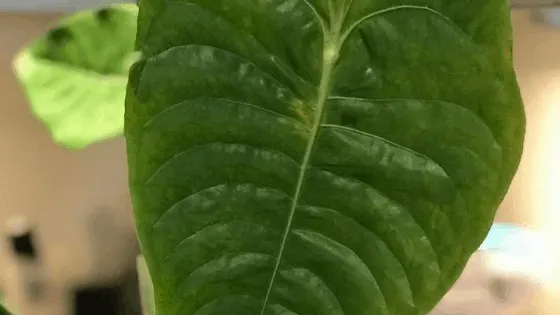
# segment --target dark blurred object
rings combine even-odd
[[[12,251],[17,258],[29,260],[33,261],[38,259],[37,251],[34,238],[34,234],[32,229],[24,218],[18,217],[13,217],[8,223],[9,235],[9,241],[11,245]]]
[[[31,231],[27,231],[20,235],[11,235],[10,239],[12,247],[12,251],[17,255],[30,259],[37,259],[37,252],[35,247],[33,243],[33,236]]]
[[[141,298],[139,294],[140,290],[139,288],[140,286],[137,271],[135,267],[132,273],[131,271],[123,280],[122,288],[124,294],[123,298],[124,310],[122,315],[138,315],[142,314]]]
[[[44,278],[41,272],[41,268],[36,244],[33,229],[24,217],[12,217],[8,223],[9,233],[8,237],[14,257],[17,263],[24,290],[28,300],[35,302],[41,299],[45,290]]]
[[[100,285],[76,288],[74,295],[74,315],[136,315],[141,314],[141,307],[138,292],[139,288],[136,273],[123,277],[121,282],[111,285]]]
[[[98,286],[94,287],[81,288],[75,291],[74,315],[95,315],[99,314],[110,315],[119,315],[121,307],[120,303],[122,300],[122,293],[118,287],[110,286]]]

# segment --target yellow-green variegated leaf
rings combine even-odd
[[[80,12],[64,18],[59,21],[43,35],[37,38],[20,52],[14,60],[16,74],[28,98],[32,110],[36,117],[45,124],[57,143],[70,148],[82,148],[94,142],[101,141],[122,134],[124,125],[124,103],[129,66],[135,61],[134,45],[138,13],[138,7],[133,4],[116,4],[111,6]]]
[[[482,242],[514,174],[521,156],[525,117],[511,60],[510,3],[498,0],[141,0],[137,46],[144,58],[133,66],[128,87],[125,118],[131,188],[139,236],[154,286],[157,315],[425,315],[455,282],[469,257]]]

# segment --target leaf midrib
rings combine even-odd
[[[330,91],[333,71],[337,61],[340,48],[340,32],[338,31],[331,36],[325,35],[323,54],[323,60],[321,70],[321,78],[318,90],[317,100],[315,103],[315,114],[308,142],[305,150],[297,180],[294,195],[290,207],[289,214],[285,230],[282,239],[279,251],[273,271],[260,313],[260,315],[264,315],[267,305],[279,268],[293,219],[299,200],[313,150],[315,145],[318,132],[321,127],[321,123],[327,99]]]
[[[281,262],[288,237],[290,232],[293,219],[298,205],[306,175],[309,168],[310,160],[316,141],[318,133],[322,126],[322,120],[326,104],[329,97],[332,85],[333,71],[338,60],[341,49],[352,32],[363,22],[369,19],[383,14],[400,10],[410,9],[415,10],[424,10],[437,15],[445,19],[449,18],[437,11],[425,6],[405,5],[394,6],[373,12],[357,20],[344,30],[343,27],[347,14],[351,7],[346,8],[346,12],[340,16],[338,20],[330,23],[331,27],[329,30],[326,23],[311,4],[306,0],[302,1],[308,5],[322,27],[324,39],[323,40],[323,58],[321,70],[321,78],[318,89],[317,99],[314,106],[315,112],[313,123],[310,133],[309,140],[306,147],[301,164],[296,184],[294,195],[290,206],[288,219],[274,267],[259,315],[264,315],[275,281]]]

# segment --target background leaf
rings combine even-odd
[[[137,5],[127,4],[117,4],[112,6],[77,13],[60,21],[44,35],[37,39],[19,53],[15,60],[16,73],[27,95],[33,112],[48,128],[56,142],[69,148],[82,148],[94,142],[101,141],[123,133],[124,121],[124,101],[129,67],[135,60],[134,47],[138,10]]]
[[[132,67],[128,89],[125,119],[131,186],[140,240],[154,285],[158,315],[198,315],[231,314],[399,315],[426,314],[454,283],[470,256],[482,242],[519,163],[524,133],[524,113],[511,61],[510,5],[505,1],[381,0],[252,0],[140,0],[137,48],[145,58]]]

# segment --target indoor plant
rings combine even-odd
[[[482,242],[520,161],[524,130],[523,108],[512,64],[510,10],[508,1],[445,1],[437,0],[389,1],[354,0],[188,1],[140,0],[137,46],[143,58],[131,68],[125,112],[125,134],[127,138],[131,189],[139,236],[154,286],[157,313],[161,315],[190,314],[380,314],[426,314],[456,280],[469,257]]]
[[[130,72],[125,115],[131,186],[139,236],[154,284],[158,315],[231,313],[236,314],[425,314],[435,305],[459,275],[471,253],[481,244],[519,163],[524,130],[523,109],[512,66],[509,4],[505,1],[447,1],[435,0],[393,1],[350,0],[190,1],[140,0],[136,45],[140,58]],[[112,103],[99,109],[115,110]]]

